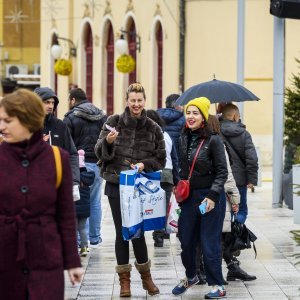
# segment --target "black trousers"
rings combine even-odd
[[[161,182],[161,188],[165,191],[166,195],[166,218],[167,220],[168,211],[170,200],[172,193],[174,185],[173,187],[173,185],[169,183]],[[155,230],[153,233],[153,238],[155,239],[157,237],[162,238],[164,235],[166,231],[165,228],[160,229],[162,230]]]
[[[118,266],[119,265],[129,264],[129,241],[124,241],[122,233],[122,222],[120,202],[119,189],[119,185],[113,184],[106,182],[105,193],[108,197],[109,203],[111,208],[115,229],[116,233],[115,248],[116,257]],[[138,264],[142,264],[148,262],[148,254],[147,247],[144,235],[140,236],[142,237],[131,240],[135,257]]]

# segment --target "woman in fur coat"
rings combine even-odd
[[[122,222],[120,205],[119,182],[119,175],[121,171],[131,169],[138,168],[138,171],[153,172],[164,168],[166,160],[166,155],[164,137],[161,128],[153,121],[147,117],[145,109],[146,98],[144,89],[142,85],[138,83],[134,83],[129,86],[126,93],[126,107],[124,112],[120,115],[114,115],[109,117],[101,132],[97,143],[95,147],[95,152],[101,163],[101,176],[106,180],[105,193],[108,197],[113,217],[116,233],[115,247],[117,263],[116,272],[118,273],[121,287],[120,294],[121,297],[131,297],[130,280],[131,263],[129,265],[129,242],[124,240],[122,234]],[[141,276],[143,284],[143,288],[151,295],[159,294],[159,290],[153,282],[150,271],[151,264],[149,259],[144,235],[140,236],[142,237],[131,240],[136,260],[135,265]]]
[[[38,96],[27,90],[21,89],[3,98],[0,102],[0,131],[5,139],[0,146],[0,284],[0,298],[7,300],[23,300],[27,299],[64,300],[64,269],[66,269],[72,283],[79,282],[83,273],[77,251],[75,228],[75,215],[72,192],[72,177],[69,159],[69,155],[64,151],[60,150],[61,163],[63,175],[61,181],[57,180],[58,174],[52,147],[43,141],[42,132],[44,117],[44,109]]]

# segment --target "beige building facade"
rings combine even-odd
[[[181,93],[180,69],[184,66],[184,89],[195,84],[211,80],[215,74],[217,79],[237,82],[237,64],[238,0],[88,0],[41,0],[41,85],[53,87],[57,92],[60,99],[59,114],[60,118],[67,110],[67,99],[69,87],[74,84],[89,91],[90,100],[97,106],[114,113],[119,113],[124,109],[125,103],[124,97],[128,84],[134,79],[145,86],[147,98],[147,108],[156,108],[164,104],[164,99],[169,93]],[[273,74],[273,50],[274,46],[273,31],[273,16],[269,14],[269,0],[245,0],[245,38],[244,85],[262,100],[255,102],[245,102],[244,107],[244,122],[251,133],[254,141],[259,150],[261,162],[265,165],[272,164],[273,108]],[[300,58],[300,20],[286,20],[285,47],[285,74],[286,86],[290,85],[291,74],[299,71],[294,58]],[[119,72],[116,67],[116,61],[120,55],[113,45],[120,36],[120,29],[126,30],[125,37],[129,43],[129,51],[135,55],[136,67],[134,75]],[[77,50],[76,56],[70,56],[73,68],[72,73],[68,76],[55,75],[54,68],[55,61],[51,54],[52,45],[58,42],[63,48],[62,57],[69,59],[70,43],[59,39],[55,41],[55,36],[71,39]],[[184,60],[180,59],[180,30],[185,35]],[[184,3],[185,13],[185,29],[181,28],[180,12],[182,7]],[[140,52],[135,43],[140,41]],[[135,48],[130,47],[132,41]],[[135,33],[132,37],[129,32]],[[213,106],[211,112],[215,111]]]

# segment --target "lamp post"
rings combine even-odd
[[[51,55],[52,55],[54,59],[58,59],[61,57],[62,53],[63,50],[61,46],[58,42],[60,40],[62,40],[68,42],[69,46],[69,57],[76,57],[77,53],[77,50],[75,45],[72,40],[68,39],[69,38],[60,37],[56,35],[55,39],[57,42],[57,44],[52,45],[51,50]]]
[[[123,30],[123,28],[120,29],[121,35],[120,33],[120,38],[116,41],[115,46],[118,52],[122,55],[122,54],[126,54],[128,51],[128,43],[124,36],[125,36],[125,34],[135,37],[136,41],[136,50],[141,51],[141,37],[134,31],[129,31]]]

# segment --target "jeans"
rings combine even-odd
[[[200,238],[206,276],[208,285],[223,285],[223,278],[221,266],[221,243],[220,220],[222,214],[219,201],[215,203],[215,208],[211,211],[202,215],[200,214],[198,206],[208,193],[209,189],[199,189],[195,190],[192,190],[190,196],[182,205],[178,225],[179,239],[181,243],[182,252],[181,253],[182,262],[185,268],[187,278],[193,278],[196,274],[196,246]]]
[[[247,218],[248,213],[247,200],[247,186],[238,186],[238,188],[240,195],[240,201],[238,214],[236,215],[235,220],[236,220],[241,223],[244,224]]]
[[[80,244],[80,248],[87,247],[88,245],[88,240],[86,228],[86,224],[87,218],[77,218],[77,229],[79,236]]]
[[[87,222],[86,226],[90,242],[90,243],[95,244],[102,242],[101,233],[101,221],[102,217],[101,200],[101,188],[103,179],[100,176],[100,170],[96,163],[85,163],[87,171],[93,171],[95,174],[95,179],[93,184],[90,188],[90,216]]]

